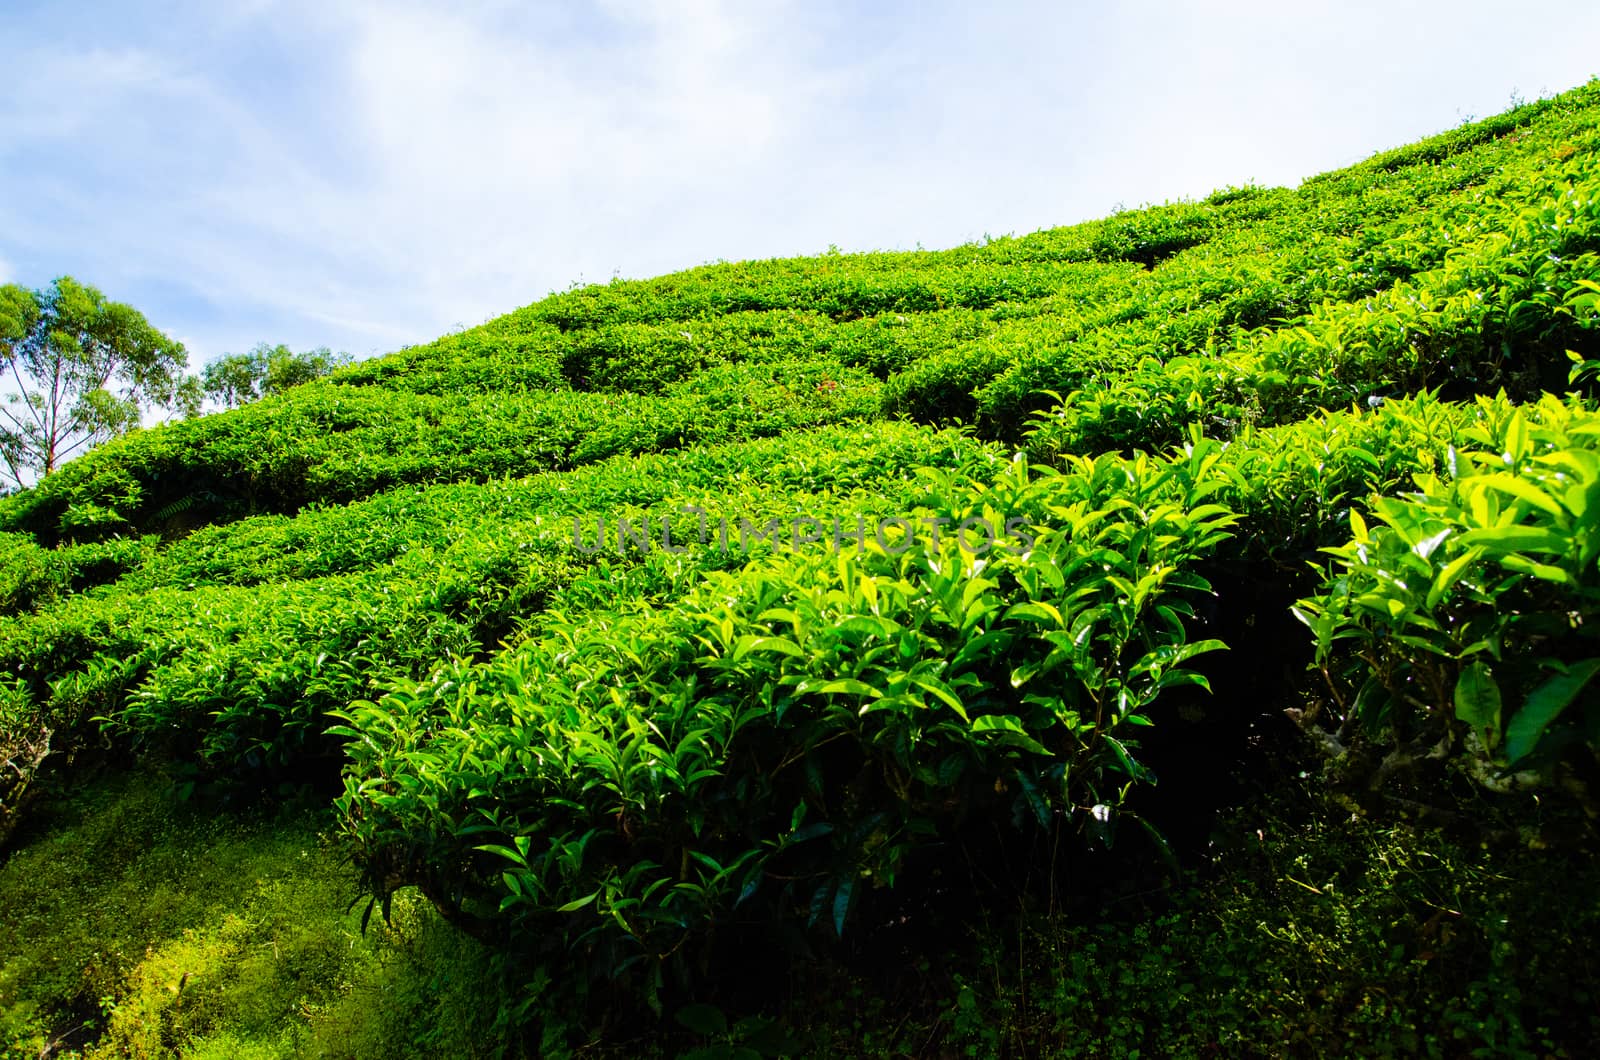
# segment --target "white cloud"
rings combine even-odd
[[[200,360],[264,340],[373,352],[476,323],[582,279],[649,275],[717,259],[952,242],[1057,224],[1250,179],[1282,184],[1505,105],[1509,92],[1567,88],[1593,72],[1585,43],[1600,33],[1600,8],[1557,2],[1541,25],[1565,21],[1559,38],[1490,4],[1275,4],[1011,5],[608,0],[593,6],[263,0],[222,13],[180,5],[168,20],[112,22],[77,45],[0,14],[15,72],[0,87],[0,223],[14,272],[39,282],[68,271],[138,305],[159,324],[183,331]]]
[[[614,267],[633,272],[693,264],[726,245],[727,223],[741,224],[741,203],[765,194],[772,181],[779,132],[816,122],[833,86],[828,78],[772,53],[782,27],[729,6],[690,4],[675,12],[656,5],[610,5],[618,42],[612,48],[555,40],[561,27],[507,36],[491,25],[424,8],[339,12],[330,30],[347,43],[340,97],[332,102],[356,144],[361,168],[338,179],[268,167],[212,193],[219,210],[290,240],[313,230],[322,244],[320,293],[342,290],[343,311],[298,310],[323,321],[352,318],[374,336],[422,338],[456,323],[476,323],[578,278],[604,279]],[[436,316],[411,326],[376,324],[401,289],[409,306],[432,309]],[[684,235],[674,251],[664,246],[663,229]],[[271,283],[258,275],[247,286]]]

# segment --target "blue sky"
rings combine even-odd
[[[1246,182],[1283,185],[1527,99],[1577,86],[1599,72],[1600,4],[1549,0],[1520,17],[1502,2],[1096,3],[593,2],[589,3],[268,1],[71,4],[0,0],[6,71],[0,78],[0,280],[36,287],[67,273],[135,306],[189,348],[193,365],[264,341],[372,355],[475,324],[578,282],[647,276],[713,261],[849,250],[938,247],[1063,224]]]

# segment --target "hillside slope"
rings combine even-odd
[[[1592,842],[1600,614],[1600,428],[1582,362],[1600,360],[1600,81],[1284,189],[1237,188],[1076,226],[935,252],[851,254],[716,266],[575,290],[231,412],[131,434],[0,502],[0,745],[16,767],[0,786],[0,840],[25,821],[29,796],[126,754],[251,796],[308,786],[331,812],[377,908],[411,886],[460,930],[515,954],[526,983],[584,968],[597,996],[694,998],[734,967],[742,939],[895,947],[893,923],[934,932],[1012,886],[1030,902],[1140,889],[1161,877],[1157,854],[1194,866],[1223,820],[1293,774],[1321,770],[1332,799],[1388,828],[1398,812],[1507,838],[1536,803],[1535,847]],[[1092,884],[1058,882],[1062,846],[1094,852]],[[997,869],[986,884],[932,883],[985,858]],[[1579,1019],[1553,1033],[1569,1044],[1595,1028]]]

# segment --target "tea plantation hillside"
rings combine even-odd
[[[717,264],[648,280],[582,287],[229,412],[132,433],[0,501],[0,1034],[13,1056],[545,1055],[846,1056],[1584,1055],[1600,1035],[1600,402],[1600,81],[1285,188],[1248,187],[956,249]]]

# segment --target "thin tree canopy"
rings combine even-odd
[[[143,409],[184,399],[192,390],[184,386],[185,352],[183,345],[153,327],[140,312],[128,305],[108,300],[99,290],[63,276],[46,289],[31,291],[15,284],[0,287],[0,369],[5,375],[4,400],[0,405],[0,455],[8,478],[19,488],[56,469],[65,460],[83,450],[139,426]]]
[[[346,353],[333,353],[326,346],[298,354],[282,343],[275,346],[260,343],[246,354],[227,354],[205,366],[200,377],[205,396],[231,409],[269,395],[279,393],[325,375],[337,367],[350,363],[351,357]]]

